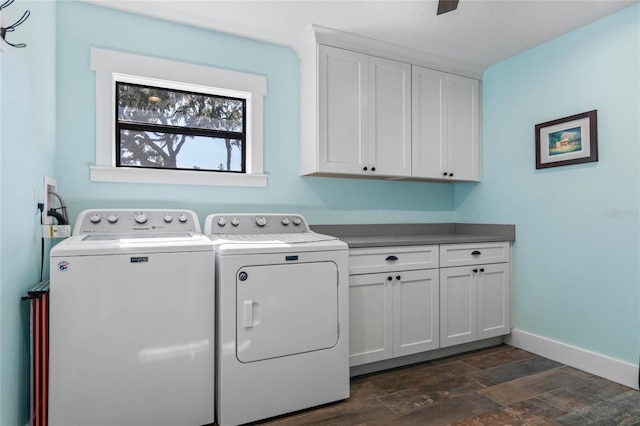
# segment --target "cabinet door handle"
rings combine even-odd
[[[453,177],[453,173],[449,173],[449,177]]]
[[[375,171],[376,169],[377,168],[373,167],[372,166],[371,171]]]
[[[399,274],[397,277],[396,275],[396,280],[400,281],[401,280],[401,276]]]
[[[443,174],[444,177],[445,175],[445,177],[449,174],[445,171]]]
[[[478,269],[473,269],[473,272],[476,273],[478,272]]]
[[[392,255],[388,256],[385,260],[388,262],[391,262],[396,261],[399,259],[396,256]]]
[[[485,270],[486,269],[482,268],[481,267],[480,272],[484,272]]]
[[[481,255],[481,252],[477,250],[475,250],[470,254],[473,256],[477,255]]]
[[[388,281],[392,281],[394,279],[390,276],[388,276],[387,279]]]
[[[363,170],[366,171],[369,169],[365,166],[364,168],[363,166]]]

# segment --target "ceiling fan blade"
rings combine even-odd
[[[451,11],[456,10],[457,6],[458,6],[459,0],[439,0],[437,12],[437,16]]]

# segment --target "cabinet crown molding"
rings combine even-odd
[[[345,49],[420,66],[463,76],[481,80],[486,67],[472,63],[452,60],[443,56],[432,54],[415,49],[342,31],[312,24],[307,27],[295,49],[299,58],[303,58],[306,51],[311,48],[315,48],[319,44]]]

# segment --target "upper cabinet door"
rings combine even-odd
[[[368,124],[368,55],[326,46],[319,46],[318,57],[318,92],[319,167],[320,171],[328,173],[361,173],[362,169],[367,166],[368,158],[367,136]]]
[[[421,178],[442,179],[452,181],[480,181],[479,134],[479,82],[476,80],[416,66],[412,67],[412,123],[413,145],[413,176]]]
[[[369,56],[369,135],[368,162],[369,170],[374,174],[390,176],[411,176],[411,65],[405,63]]]
[[[448,155],[447,98],[446,94],[447,84],[447,73],[420,67],[412,66],[412,123],[413,157],[412,166],[413,176],[436,179],[446,177],[448,165],[447,161]]]
[[[480,181],[479,136],[479,84],[478,80],[450,74],[447,80],[448,106],[448,131],[449,145],[448,168],[453,174],[453,180],[474,181]]]

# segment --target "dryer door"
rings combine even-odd
[[[338,271],[335,263],[326,261],[322,262],[257,266],[249,266],[241,268],[236,275],[237,357],[240,362],[248,363],[273,358],[330,348],[338,343]]]

